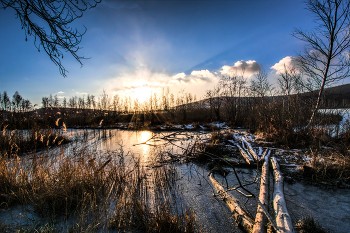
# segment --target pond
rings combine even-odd
[[[319,187],[304,182],[290,183],[285,182],[285,193],[287,201],[287,206],[294,221],[306,216],[312,216],[324,227],[330,229],[334,232],[347,232],[350,227],[350,190]],[[222,202],[212,196],[213,190],[207,175],[210,171],[205,165],[189,163],[176,165],[180,176],[177,182],[181,190],[183,205],[187,206],[196,212],[199,224],[203,226],[206,232],[239,232],[234,221],[230,216],[230,212]],[[210,136],[210,132],[184,131],[158,132],[125,130],[118,130],[112,129],[107,131],[108,137],[104,139],[95,141],[97,137],[97,132],[89,131],[90,137],[89,143],[94,143],[101,150],[109,151],[118,150],[122,146],[124,150],[132,153],[141,155],[146,163],[151,158],[153,153],[157,150],[168,151],[174,154],[179,154],[196,140],[206,141]],[[249,183],[256,178],[257,173],[255,169],[237,168],[236,169],[242,182]],[[256,210],[256,205],[252,199],[246,198],[237,192],[230,193],[237,197],[246,207],[253,216],[255,216]],[[227,180],[231,186],[237,185],[236,178],[231,171],[228,176]],[[259,190],[259,181],[250,186],[249,190],[257,195]],[[76,131],[76,135],[81,135],[81,131]],[[223,178],[219,179],[225,184],[226,182]],[[74,132],[70,135],[74,136]]]
[[[166,152],[173,155],[182,153],[196,141],[207,141],[210,136],[210,132],[204,131],[176,131],[158,132],[114,129],[102,130],[79,130],[69,129],[66,134],[73,140],[71,143],[42,152],[51,155],[62,153],[71,155],[80,150],[88,150],[93,153],[104,155],[108,154],[113,155],[113,151],[123,150],[126,155],[139,155],[144,165],[148,166],[159,151]],[[231,215],[230,211],[222,200],[217,197],[208,177],[209,170],[206,164],[188,163],[177,161],[174,165],[178,175],[176,180],[177,194],[177,199],[181,201],[182,208],[194,210],[198,224],[202,227],[204,232],[241,232]],[[324,227],[338,233],[347,232],[350,227],[350,190],[317,187],[304,182],[289,183],[285,182],[284,186],[288,209],[294,222],[303,217],[312,216]],[[246,184],[252,183],[246,187],[251,192],[258,196],[259,188],[259,180],[260,172],[252,168],[235,168],[241,182]],[[236,197],[248,212],[255,217],[256,209],[256,203],[254,199],[246,197],[234,190],[229,193]],[[216,179],[224,185],[237,186],[237,178],[231,171],[225,179],[217,174]],[[0,221],[15,215],[14,210],[0,211]],[[236,132],[240,133],[248,134],[241,130]],[[270,188],[272,194],[272,184]]]

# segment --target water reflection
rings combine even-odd
[[[202,137],[206,137],[206,133],[192,132],[156,132],[131,130],[109,129],[104,132],[101,130],[87,129],[89,130],[70,130],[65,134],[74,141],[61,147],[49,149],[53,154],[55,151],[64,149],[61,153],[72,155],[79,152],[79,150],[83,149],[88,152],[96,155],[94,156],[103,155],[111,155],[115,153],[120,154],[120,151],[123,150],[123,154],[129,158],[131,154],[141,159],[142,162],[149,162],[156,153],[161,150],[170,152],[172,154],[180,154],[183,152],[183,148],[187,148],[193,141],[193,139],[199,136]]]
[[[153,138],[152,137],[152,132],[148,131],[142,131],[141,134],[141,142],[146,144],[142,144],[138,145],[142,148],[140,148],[142,151],[142,158],[145,160],[143,161],[147,161],[149,155],[150,149],[150,145],[147,144],[149,139]]]

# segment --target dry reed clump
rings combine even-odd
[[[175,171],[171,167],[165,166],[159,167],[146,173],[139,159],[134,159],[128,164],[124,163],[127,159],[122,150],[112,156],[100,155],[93,155],[85,151],[81,151],[72,155],[43,156],[35,155],[31,158],[27,157],[0,158],[0,208],[6,209],[17,204],[32,207],[41,218],[54,220],[65,219],[68,232],[93,232],[98,230],[111,228],[116,229],[124,228],[139,229],[149,232],[161,232],[165,229],[171,229],[171,232],[193,232],[196,225],[196,220],[193,213],[189,211],[182,213],[171,211],[172,205],[170,190],[175,181]],[[163,207],[157,210],[157,206]]]
[[[135,230],[143,232],[167,232],[171,233],[184,232],[200,232],[201,230],[197,226],[195,213],[188,210],[183,211],[174,209],[178,198],[174,189],[176,174],[175,170],[170,166],[165,165],[157,168],[154,168],[150,174],[142,174],[146,171],[142,171],[135,176],[131,177],[133,181],[131,186],[128,185],[120,194],[116,199],[115,213],[109,220],[109,227],[114,230],[127,229]],[[149,179],[144,179],[145,175]]]
[[[305,217],[297,221],[296,225],[296,229],[301,233],[328,233],[331,231],[327,230],[326,230],[320,226],[320,224],[315,221],[312,217]]]
[[[309,151],[311,159],[310,163],[303,166],[302,170],[303,176],[309,178],[312,180],[318,182],[326,182],[333,185],[343,186],[344,185],[350,185],[350,158],[343,155],[337,151],[333,150],[323,150],[313,151]]]
[[[111,160],[97,160],[91,156],[85,154],[76,158],[72,158],[64,156],[48,161],[48,157],[34,155],[33,159],[27,158],[22,159],[18,157],[11,159],[6,159],[2,157],[0,160],[0,172],[1,192],[0,201],[3,207],[7,207],[16,204],[29,204],[33,206],[37,213],[44,216],[48,213],[52,216],[63,214],[68,215],[75,211],[78,211],[89,206],[93,206],[105,200],[113,182],[118,181],[122,175],[116,166],[108,166]]]
[[[14,130],[8,131],[5,126],[2,131],[0,135],[0,148],[1,156],[15,156],[21,154],[25,152],[34,151],[38,149],[47,148],[56,145],[60,145],[66,143],[70,141],[67,137],[63,136],[60,132],[52,129],[46,130],[34,129],[26,131],[20,130]]]

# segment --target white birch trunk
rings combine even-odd
[[[282,176],[280,171],[279,166],[275,157],[271,157],[271,161],[274,173],[274,180],[275,180],[273,196],[273,205],[275,213],[276,220],[276,224],[278,228],[278,232],[285,233],[294,233],[294,231],[291,218],[288,212],[284,196],[283,187],[283,176]]]
[[[255,160],[256,161],[260,160],[259,159],[256,153],[249,142],[248,142],[244,139],[242,139],[242,142],[247,145],[248,150],[249,152]]]
[[[259,200],[264,206],[267,210],[269,195],[269,154],[265,156],[265,161],[262,168],[261,180],[260,187]],[[253,233],[265,233],[267,229],[266,225],[268,221],[267,217],[264,212],[263,208],[259,205],[258,204],[257,212],[253,229]]]
[[[246,152],[239,144],[235,143],[235,144],[239,150],[241,154],[248,164],[254,163],[254,161],[252,157],[247,153]]]
[[[251,232],[254,224],[253,220],[245,210],[240,207],[239,202],[226,192],[222,186],[219,183],[213,176],[213,174],[210,174],[210,179],[212,183],[220,197],[224,200],[232,212],[234,218],[238,226],[244,228],[247,232]]]

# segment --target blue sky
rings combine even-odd
[[[16,91],[34,103],[40,104],[42,97],[50,94],[69,97],[90,94],[98,96],[105,90],[107,94],[129,95],[140,98],[140,93],[146,87],[153,92],[169,87],[170,92],[176,93],[182,89],[197,95],[197,99],[204,96],[205,92],[216,84],[218,75],[222,72],[224,66],[237,67],[241,64],[248,64],[248,74],[255,74],[254,64],[259,64],[267,71],[272,83],[276,77],[275,72],[271,67],[288,56],[294,56],[303,49],[303,44],[290,35],[294,28],[310,29],[315,26],[313,19],[301,0],[217,0],[199,1],[195,0],[131,1],[120,1],[104,0],[98,6],[85,12],[83,17],[74,21],[74,26],[81,30],[87,27],[87,32],[83,37],[78,55],[91,58],[83,61],[83,68],[68,54],[64,55],[63,64],[69,72],[66,78],[61,76],[58,69],[44,52],[38,52],[33,43],[33,37],[26,42],[24,33],[12,9],[0,10],[0,92],[7,91],[10,96]],[[249,64],[253,70],[249,73]]]

